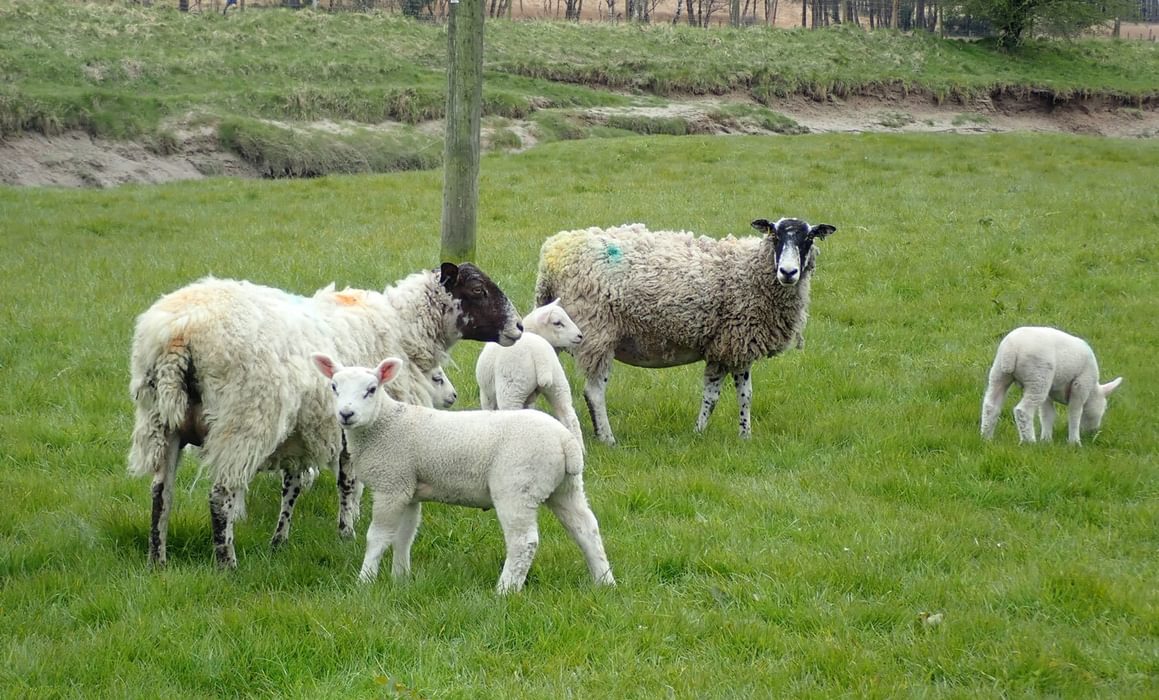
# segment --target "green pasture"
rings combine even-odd
[[[225,574],[213,566],[205,480],[190,457],[179,472],[167,570],[146,567],[150,484],[124,475],[132,417],[127,368],[133,319],[161,294],[206,275],[237,277],[305,293],[330,283],[377,288],[437,262],[442,175],[436,171],[278,181],[213,181],[102,190],[0,189],[0,696],[14,698],[350,697],[354,698],[1155,697],[1159,692],[1159,497],[1158,348],[1159,142],[1044,135],[808,135],[796,137],[639,137],[553,144],[482,160],[478,261],[525,311],[530,304],[539,242],[559,229],[634,222],[713,235],[746,234],[751,218],[789,216],[837,225],[819,259],[806,347],[755,366],[752,441],[737,438],[735,398],[728,389],[705,435],[692,433],[700,392],[701,366],[661,370],[614,369],[608,400],[618,447],[589,442],[586,482],[619,587],[593,589],[578,551],[548,513],[528,587],[507,599],[492,594],[504,551],[494,513],[429,505],[414,550],[414,580],[357,585],[366,518],[356,542],[337,539],[334,479],[327,474],[300,500],[290,544],[275,554],[266,547],[277,516],[278,478],[258,476],[237,534],[239,569]],[[979,440],[978,419],[985,374],[1000,335],[1024,323],[1058,325],[1091,341],[1106,378],[1125,376],[1100,431],[1077,449],[1062,443],[1019,447],[1007,407],[993,444]],[[472,369],[480,346],[463,341],[453,351],[461,409],[478,405]],[[921,611],[944,615],[937,627],[917,622]]]

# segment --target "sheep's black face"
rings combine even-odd
[[[521,320],[514,306],[494,282],[474,264],[466,263],[457,266],[451,263],[443,263],[440,270],[440,283],[455,301],[455,326],[462,338],[484,342],[496,342],[505,346],[511,346],[522,334]]]
[[[826,224],[811,226],[806,222],[798,219],[783,218],[771,224],[767,219],[759,219],[752,222],[753,228],[767,235],[773,244],[778,283],[787,286],[797,285],[810,263],[814,239],[823,238],[836,231],[834,226]]]

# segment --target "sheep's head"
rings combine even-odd
[[[526,331],[534,333],[548,340],[554,348],[564,350],[573,350],[578,347],[583,338],[582,332],[559,303],[558,298],[551,302],[535,309],[524,318],[524,327]]]
[[[377,415],[379,387],[394,380],[403,366],[403,360],[396,358],[386,358],[376,368],[344,367],[325,354],[316,353],[310,356],[314,366],[326,377],[331,380],[330,386],[336,397],[336,414],[339,422],[344,429],[356,428],[372,422]]]
[[[1107,406],[1107,397],[1118,388],[1122,381],[1122,377],[1118,377],[1108,383],[1099,385],[1083,407],[1080,430],[1087,432],[1098,430]]]
[[[439,283],[453,299],[451,320],[458,335],[463,338],[485,342],[496,342],[504,346],[511,346],[521,335],[523,330],[521,320],[514,306],[494,282],[476,266],[470,263],[459,265],[443,262],[439,271]]]
[[[437,408],[449,408],[457,401],[457,391],[443,370],[441,366],[437,366],[431,370],[423,373],[430,385],[430,390],[433,406]]]
[[[810,270],[810,264],[815,252],[813,245],[815,239],[822,239],[835,232],[837,227],[827,224],[812,226],[803,220],[790,218],[782,218],[771,224],[767,219],[757,219],[752,222],[752,227],[766,235],[773,245],[778,283],[787,286],[796,285],[800,280],[804,271]]]

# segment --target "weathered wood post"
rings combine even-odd
[[[474,259],[478,197],[484,21],[484,0],[452,0],[449,4],[448,37],[448,77],[444,161],[444,182],[441,239],[441,255],[443,261],[460,262]]]

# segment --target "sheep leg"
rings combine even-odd
[[[583,446],[583,435],[579,420],[571,401],[571,397],[568,385],[564,382],[557,382],[542,390],[552,410],[553,414],[575,437]]]
[[[720,397],[721,387],[726,371],[722,364],[706,361],[704,373],[704,383],[702,404],[695,428],[698,433],[705,430],[709,418],[713,412]]]
[[[279,519],[270,543],[271,548],[276,549],[286,542],[289,536],[290,526],[294,508],[296,501],[302,490],[302,474],[283,468],[283,484],[281,504]]]
[[[500,594],[504,594],[522,589],[538,547],[537,506],[519,500],[495,502],[495,510],[504,534],[506,549],[506,559],[495,590]]]
[[[571,538],[579,547],[585,559],[590,574],[597,585],[616,585],[604,548],[597,521],[588,503],[583,490],[582,475],[569,475],[546,502],[548,506],[558,519]]]
[[[616,441],[612,432],[607,414],[606,401],[606,390],[610,379],[611,369],[611,359],[610,355],[601,360],[597,366],[590,371],[585,369],[586,380],[584,390],[584,395],[589,411],[597,439],[608,445],[614,445]]]
[[[984,439],[989,440],[993,438],[1000,413],[1008,391],[1013,382],[1013,376],[992,369],[989,378],[987,389],[983,397],[981,419],[981,434]]]
[[[746,439],[751,438],[751,416],[752,386],[750,366],[737,371],[733,371],[732,375],[737,394],[739,414],[739,436]]]
[[[1039,440],[1045,442],[1050,442],[1052,438],[1053,425],[1056,417],[1056,412],[1053,404],[1053,400],[1048,397],[1041,405],[1039,409],[1040,433]]]
[[[1034,424],[1034,418],[1043,402],[1049,400],[1049,381],[1043,382],[1037,381],[1033,382],[1026,382],[1023,387],[1023,394],[1020,400],[1015,406],[1013,410],[1015,422],[1020,436],[1020,442],[1029,443],[1035,443]]]
[[[164,455],[164,462],[154,474],[152,485],[152,510],[149,555],[149,561],[152,566],[163,567],[167,560],[167,529],[172,503],[172,491],[181,447],[179,437],[175,434],[167,437]]]
[[[1078,391],[1072,386],[1067,412],[1068,432],[1068,443],[1076,446],[1081,444],[1081,423],[1086,392]]]
[[[337,481],[339,503],[338,514],[338,530],[341,538],[351,538],[355,536],[354,526],[359,517],[363,485],[356,477],[349,465],[350,459],[349,454],[344,446],[339,458]]]
[[[396,537],[410,499],[393,495],[373,493],[373,512],[372,521],[367,532],[367,548],[359,576],[360,581],[367,583],[374,581],[377,576],[381,559],[387,548]]]
[[[393,539],[393,549],[392,576],[396,579],[409,577],[411,570],[410,560],[411,550],[421,519],[421,502],[408,503],[403,512]]]
[[[217,482],[212,488],[209,499],[212,532],[217,564],[220,568],[233,569],[238,565],[234,548],[233,526],[236,513],[240,510],[240,496],[236,490],[232,490]]]

